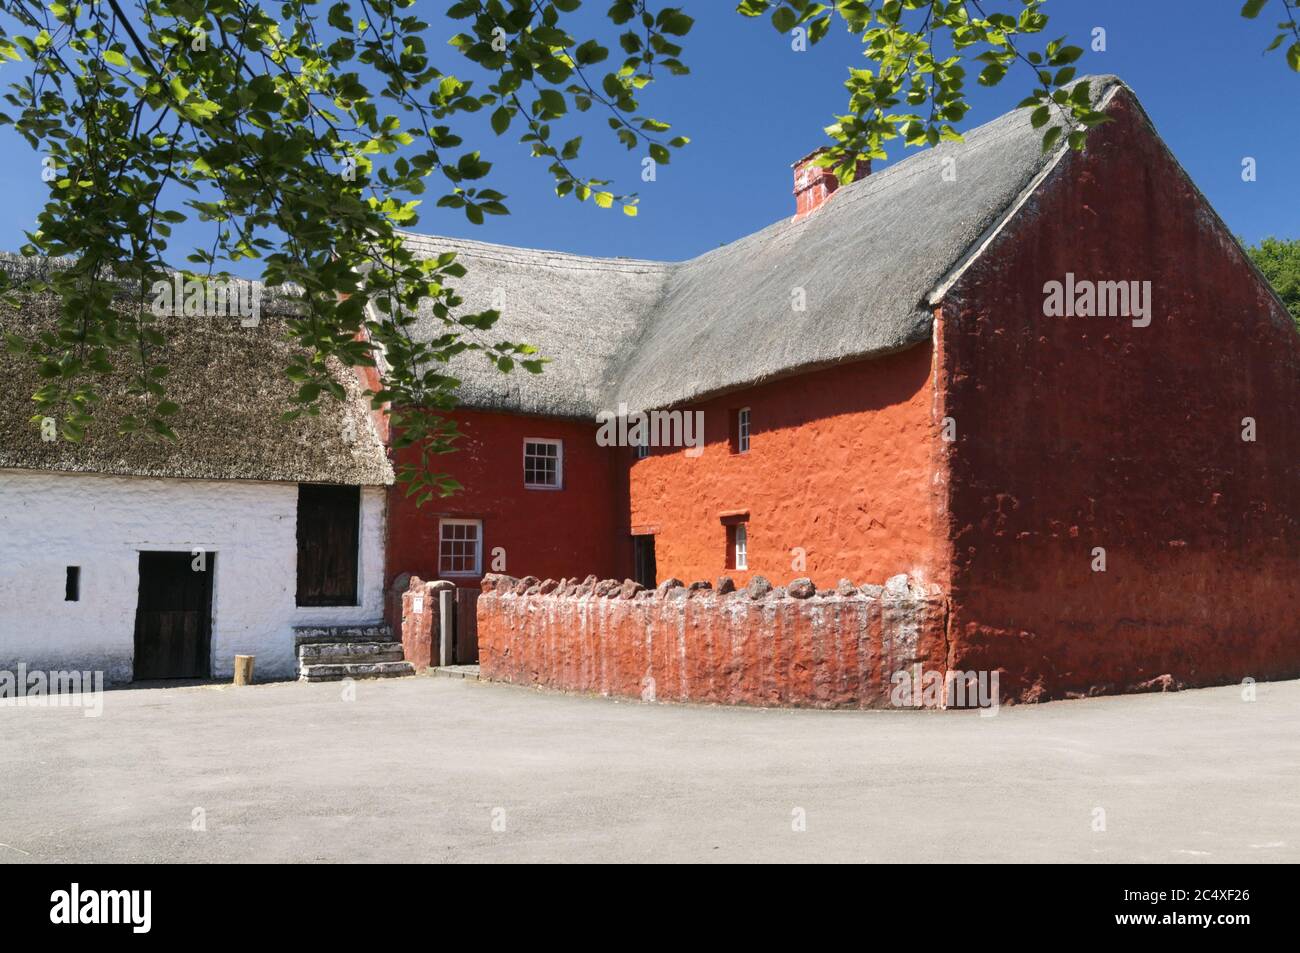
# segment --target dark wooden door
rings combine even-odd
[[[633,536],[635,564],[634,569],[634,580],[649,589],[656,588],[657,569],[655,551],[655,536],[650,534]]]
[[[297,605],[305,607],[357,605],[360,487],[302,484],[299,488],[297,515]]]
[[[454,620],[454,665],[477,664],[479,660],[478,648],[476,606],[481,590],[476,588],[456,588],[453,618]]]
[[[210,676],[211,605],[215,553],[206,554],[199,569],[195,569],[195,557],[186,552],[141,552],[139,558],[139,584],[135,631],[134,675],[135,679],[180,678],[205,678]]]

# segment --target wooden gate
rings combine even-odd
[[[454,665],[478,664],[478,649],[476,604],[481,591],[479,588],[456,588],[455,593],[453,619],[454,643]]]

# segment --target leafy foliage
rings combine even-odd
[[[825,37],[836,14],[861,38],[870,67],[849,69],[849,110],[825,130],[837,143],[820,161],[845,181],[853,179],[858,155],[886,158],[885,143],[901,137],[906,145],[930,145],[961,137],[954,125],[970,110],[966,99],[967,63],[983,64],[976,81],[988,87],[1000,84],[1014,65],[1023,66],[1033,78],[1032,89],[1019,106],[1031,109],[1034,126],[1043,129],[1043,148],[1050,151],[1064,135],[1072,149],[1083,149],[1087,129],[1106,121],[1105,115],[1094,109],[1088,82],[1074,82],[1082,49],[1057,37],[1032,50],[1027,47],[1048,27],[1043,0],[1029,0],[1009,5],[1019,13],[987,12],[980,0],[891,0],[878,4],[864,0],[841,0],[833,5],[806,0],[741,0],[737,12],[752,17],[768,16],[776,30],[805,29],[811,43]]]
[[[1263,239],[1258,245],[1246,246],[1246,250],[1256,265],[1274,288],[1296,321],[1297,330],[1300,330],[1300,239],[1280,239],[1269,237]]]
[[[1019,0],[998,5],[992,0],[777,0],[740,0],[736,12],[751,18],[767,17],[778,32],[804,31],[808,41],[815,44],[827,35],[836,16],[861,39],[871,67],[849,69],[849,109],[825,130],[836,143],[817,163],[833,169],[842,182],[853,180],[859,155],[886,159],[885,142],[901,137],[907,145],[931,145],[960,137],[954,126],[970,110],[965,95],[968,63],[983,64],[976,77],[979,85],[998,86],[1015,66],[1032,79],[1031,89],[1019,106],[1031,110],[1034,127],[1043,129],[1043,150],[1053,149],[1063,138],[1073,150],[1084,149],[1087,130],[1107,120],[1093,107],[1087,83],[1074,83],[1082,50],[1060,37],[1029,49],[1049,25],[1046,0]],[[1300,34],[1295,13],[1300,0],[1277,0],[1287,15],[1270,50],[1292,37],[1298,42],[1287,49],[1290,68],[1300,71]],[[1271,0],[1248,0],[1240,14],[1256,18]]]
[[[560,129],[594,110],[621,144],[664,164],[689,140],[641,109],[640,98],[657,74],[687,74],[680,43],[694,22],[682,9],[645,0],[611,0],[604,17],[614,38],[582,35],[575,27],[583,0],[450,0],[444,12],[464,27],[449,40],[418,15],[416,0],[283,0],[270,10],[250,0],[0,0],[0,62],[19,73],[3,98],[14,113],[0,113],[45,159],[50,193],[23,252],[70,259],[70,266],[9,291],[58,294],[62,308],[58,331],[6,342],[36,360],[45,385],[34,395],[40,418],[59,414],[65,439],[82,441],[95,418],[97,375],[129,370],[140,409],[115,423],[122,431],[168,439],[182,409],[168,398],[163,329],[145,305],[152,284],[166,277],[173,227],[194,220],[211,226],[213,242],[187,251],[191,271],[222,279],[227,264],[257,259],[265,282],[289,293],[300,307],[289,329],[308,355],[285,369],[299,389],[289,416],[317,412],[319,400],[344,397],[329,362],[375,369],[374,407],[390,407],[396,448],[419,451],[399,475],[420,502],[456,490],[455,481],[434,471],[437,456],[453,448],[456,381],[447,362],[470,350],[507,372],[541,373],[545,361],[531,346],[492,337],[497,312],[465,313],[454,285],[466,272],[451,253],[425,260],[406,250],[401,231],[419,225],[424,192],[435,182],[435,207],[460,212],[473,224],[507,212],[506,196],[485,184],[493,165],[456,131],[462,116],[485,111],[496,136],[512,134],[550,169],[557,194],[635,216],[638,199],[578,170],[584,137]],[[849,181],[861,156],[882,158],[891,139],[922,146],[960,137],[956,125],[967,114],[967,65],[979,64],[977,83],[996,87],[1016,68],[1031,81],[1023,105],[1043,132],[1043,149],[1084,146],[1087,129],[1103,121],[1074,65],[1083,52],[1063,37],[1041,42],[1048,23],[1044,0],[739,0],[738,13],[819,42],[837,19],[861,39],[870,67],[849,70],[847,108],[826,131],[835,143],[818,161]],[[1299,0],[1272,0],[1286,12],[1271,49],[1291,39],[1287,63],[1300,71]],[[489,78],[482,90],[435,61],[431,48]],[[412,334],[422,302],[442,330],[429,341]],[[1271,7],[1269,0],[1248,0],[1240,13],[1252,20]],[[133,309],[111,307],[125,290],[136,300]]]
[[[1271,52],[1287,44],[1285,55],[1288,66],[1295,72],[1300,72],[1300,20],[1297,16],[1297,12],[1300,8],[1300,0],[1277,0],[1286,19],[1276,23],[1277,32],[1267,50]],[[1278,8],[1269,0],[1246,0],[1241,10],[1241,16],[1251,19],[1258,18],[1266,9],[1273,10]]]
[[[662,139],[669,124],[640,113],[639,97],[657,68],[670,75],[686,73],[677,42],[694,22],[677,7],[652,8],[648,0],[616,0],[608,11],[625,55],[617,64],[597,39],[575,36],[561,21],[581,0],[462,0],[449,9],[467,28],[451,40],[451,51],[495,77],[484,91],[437,65],[429,53],[432,27],[415,13],[416,0],[284,0],[273,12],[246,0],[108,0],[96,3],[7,1],[0,5],[11,24],[0,36],[0,54],[24,71],[4,97],[14,112],[1,114],[54,168],[49,197],[23,252],[72,260],[46,280],[27,280],[10,292],[55,292],[63,305],[58,332],[7,342],[38,360],[46,384],[35,396],[41,417],[60,413],[64,438],[81,441],[95,414],[96,375],[129,368],[141,410],[114,423],[123,431],[174,437],[169,421],[181,409],[167,398],[164,336],[146,304],[153,282],[165,279],[172,228],[187,219],[210,224],[212,244],[188,250],[189,266],[217,278],[229,263],[259,258],[266,284],[291,291],[300,311],[289,327],[309,355],[285,369],[298,386],[298,404],[287,416],[318,412],[318,400],[345,397],[327,362],[378,369],[380,384],[369,394],[376,407],[391,405],[396,448],[418,447],[418,463],[400,475],[420,501],[455,490],[455,482],[432,471],[433,458],[451,449],[455,426],[440,413],[454,406],[456,382],[446,363],[463,351],[477,351],[503,371],[542,372],[543,360],[530,346],[491,337],[497,312],[464,313],[454,284],[465,272],[451,253],[424,261],[405,248],[400,230],[419,224],[418,207],[431,180],[440,182],[437,207],[460,210],[474,224],[507,211],[503,194],[483,184],[492,167],[478,150],[466,149],[451,120],[486,109],[498,136],[513,130],[535,155],[548,160],[558,194],[635,214],[637,200],[575,170],[582,138],[558,136],[564,118],[599,106],[620,143],[667,163],[686,138]],[[444,329],[431,340],[417,340],[412,332],[422,300]],[[110,303],[126,289],[138,306],[115,310]]]

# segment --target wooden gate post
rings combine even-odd
[[[439,591],[440,630],[439,665],[443,667],[454,664],[453,649],[454,604],[455,592],[454,588],[446,588]]]

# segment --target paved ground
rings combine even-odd
[[[102,718],[85,718],[80,710],[0,708],[0,861],[919,861],[1295,861],[1300,858],[1300,682],[1262,684],[1252,704],[1231,688],[1005,708],[992,719],[971,713],[763,711],[618,702],[443,678],[416,677],[358,684],[355,701],[344,701],[338,684],[137,688],[107,693]],[[1102,808],[1106,831],[1092,829]]]

